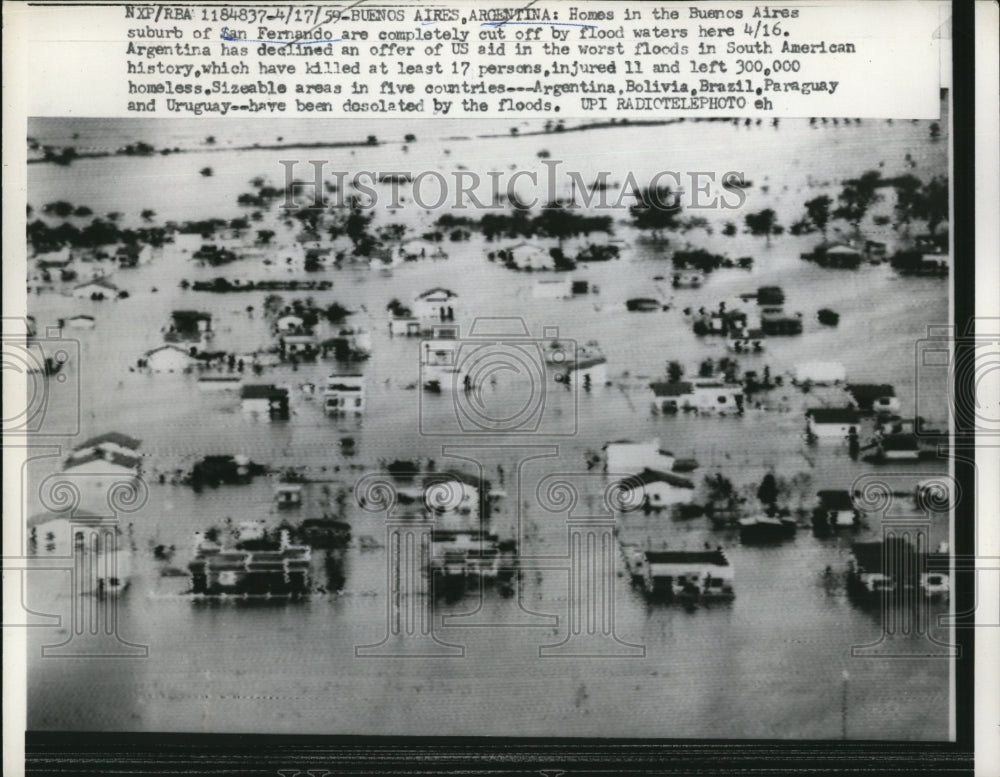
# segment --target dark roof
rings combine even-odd
[[[880,443],[880,447],[884,450],[899,451],[913,451],[918,450],[918,445],[915,437],[910,434],[891,434],[883,437]]]
[[[252,384],[241,387],[241,399],[265,399],[282,398],[287,397],[287,390],[269,384]]]
[[[718,566],[729,566],[729,562],[721,550],[713,551],[646,551],[645,555],[648,563],[653,564],[710,564]]]
[[[194,321],[205,320],[210,321],[212,317],[210,313],[192,310],[176,310],[171,312],[171,317],[176,320],[183,320]]]
[[[895,392],[894,387],[890,384],[862,384],[847,384],[846,389],[852,396],[861,408],[870,408],[873,403],[878,399],[885,397],[895,397]]]
[[[822,490],[816,493],[822,505],[827,509],[840,511],[845,510],[854,510],[854,505],[851,493],[847,490]]]
[[[691,382],[682,381],[673,383],[667,382],[655,382],[650,384],[655,396],[660,397],[671,397],[691,394],[693,390]]]
[[[918,568],[915,548],[908,542],[902,538],[894,537],[885,541],[890,546],[885,549],[883,541],[855,542],[852,546],[852,554],[859,569],[867,573],[885,573],[884,560],[890,561],[890,571],[894,568],[897,574],[907,570],[914,571]]]
[[[141,440],[129,436],[121,433],[111,431],[98,435],[87,440],[76,447],[72,450],[77,451],[98,446],[104,443],[112,443],[124,448],[132,450],[137,450],[141,444]]]
[[[851,408],[810,408],[805,413],[812,418],[815,423],[847,423],[856,424],[860,422],[860,417],[857,411]]]
[[[644,484],[650,484],[658,482],[662,482],[676,488],[682,488],[693,489],[694,485],[692,481],[674,474],[646,468],[635,476],[638,480]]]

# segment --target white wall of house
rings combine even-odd
[[[630,443],[609,443],[606,448],[607,471],[614,474],[636,473],[647,467],[651,469],[668,472],[672,470],[674,462],[674,457],[660,452],[660,438],[648,442]]]
[[[585,384],[587,377],[590,377],[590,385],[594,387],[606,385],[608,379],[607,374],[607,363],[602,363],[591,365],[581,369],[573,369],[568,372],[570,382],[580,386]]]
[[[842,440],[847,438],[850,428],[858,429],[858,423],[816,423],[810,416],[808,424],[811,433],[819,439],[826,440]]]
[[[182,350],[174,348],[161,348],[147,354],[145,358],[149,369],[155,372],[181,372],[190,367],[194,364],[194,359]]]
[[[689,504],[693,502],[696,489],[676,487],[664,482],[653,482],[644,486],[649,505],[654,508],[661,508],[676,504]]]

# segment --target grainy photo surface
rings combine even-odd
[[[25,551],[51,567],[26,574],[23,617],[48,628],[28,629],[27,728],[34,730],[697,738],[950,740],[952,713],[949,551],[955,485],[938,445],[949,428],[948,337],[928,325],[949,322],[949,92],[942,89],[940,119],[660,119],[648,122],[518,119],[31,118],[28,123],[27,312],[21,353],[41,411],[26,415],[53,449],[32,453],[24,470]]]

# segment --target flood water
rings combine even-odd
[[[620,260],[578,267],[571,277],[589,280],[599,292],[562,301],[533,298],[538,273],[518,273],[486,260],[486,253],[513,241],[445,242],[446,260],[425,259],[384,271],[351,266],[308,274],[334,283],[330,291],[281,294],[287,300],[310,296],[323,307],[335,300],[356,312],[348,323],[372,330],[373,357],[362,365],[368,403],[363,417],[330,418],[295,386],[324,382],[333,362],[269,368],[255,381],[293,386],[290,421],[261,424],[242,415],[235,393],[198,391],[197,376],[130,371],[144,352],[161,344],[171,309],[199,309],[213,314],[214,349],[244,353],[274,345],[262,308],[266,293],[214,294],[180,289],[180,280],[306,278],[293,237],[270,212],[254,229],[275,226],[271,265],[252,257],[220,268],[201,267],[181,245],[165,246],[148,265],[112,273],[129,298],[95,303],[49,289],[28,299],[40,331],[75,314],[94,316],[95,329],[63,332],[79,342],[80,358],[66,367],[80,394],[58,394],[48,410],[60,423],[80,419],[80,437],[52,440],[67,447],[110,429],[141,438],[148,500],[122,521],[134,549],[131,586],[117,602],[118,636],[148,649],[148,658],[41,658],[40,647],[69,640],[75,594],[58,573],[28,573],[26,604],[34,612],[62,615],[62,627],[30,629],[28,726],[33,729],[362,734],[763,738],[840,738],[845,724],[850,738],[938,740],[951,737],[950,664],[943,656],[948,631],[935,625],[885,637],[882,614],[849,602],[842,583],[852,536],[816,539],[806,527],[781,547],[742,547],[734,531],[713,531],[704,517],[683,521],[631,512],[614,517],[619,533],[641,543],[678,549],[722,545],[735,571],[735,601],[696,608],[648,604],[623,576],[614,577],[614,639],[605,657],[541,656],[538,649],[569,637],[568,518],[601,514],[605,475],[586,458],[610,440],[659,438],[664,449],[699,462],[694,481],[720,471],[750,495],[769,470],[796,482],[789,504],[811,508],[816,490],[847,487],[867,472],[885,477],[900,494],[947,468],[946,460],[879,466],[851,460],[844,444],[808,445],[803,410],[816,400],[788,384],[739,418],[653,415],[647,386],[675,359],[694,375],[701,359],[727,356],[723,341],[696,337],[683,312],[768,285],[783,286],[788,310],[803,312],[803,335],[769,339],[765,354],[740,357],[740,366],[787,378],[802,361],[839,361],[852,381],[894,384],[905,415],[916,408],[933,425],[946,425],[947,388],[916,373],[915,351],[929,326],[950,320],[947,280],[899,277],[886,263],[848,271],[821,268],[799,259],[820,237],[722,235],[725,221],[742,222],[743,212],[699,212],[713,227],[670,236],[672,248],[685,243],[755,260],[753,270],[720,269],[699,289],[670,289],[668,252],[638,235],[617,212],[615,232],[629,243]],[[214,132],[217,148],[164,157],[84,159],[68,167],[29,165],[29,202],[36,208],[58,198],[138,224],[141,209],[154,209],[157,221],[247,215],[235,202],[256,175],[283,186],[281,159],[329,159],[332,169],[534,169],[542,148],[590,181],[603,168],[619,181],[631,170],[640,180],[658,170],[739,170],[752,182],[746,209],[774,208],[786,227],[801,215],[802,202],[826,191],[835,197],[841,179],[877,168],[886,176],[947,174],[947,139],[929,140],[927,122],[866,122],[834,126],[783,120],[779,127],[694,123],[514,137],[499,123],[380,122],[374,129],[340,124],[225,122],[33,122],[29,135],[97,150],[137,140],[192,149]],[[243,454],[266,466],[303,468],[313,480],[294,519],[320,516],[343,490],[354,537],[386,538],[386,515],[362,510],[352,497],[357,480],[398,458],[481,473],[502,492],[490,525],[502,535],[519,537],[522,555],[551,560],[550,568],[525,573],[511,598],[493,589],[433,604],[435,635],[456,655],[418,658],[357,658],[355,647],[380,643],[387,635],[386,549],[363,549],[357,542],[334,558],[329,581],[317,552],[317,591],[305,601],[275,603],[195,602],[185,595],[187,579],[162,574],[190,559],[194,532],[252,519],[278,525],[271,478],[199,492],[171,482],[173,473],[212,453]],[[388,336],[386,304],[441,285],[459,294],[456,320],[464,332],[480,317],[520,317],[532,337],[598,342],[607,356],[610,385],[577,392],[545,384],[543,431],[501,440],[454,430],[456,396],[419,392],[418,339]],[[227,146],[362,139],[374,132],[384,145],[304,151],[226,150]],[[573,483],[580,495],[572,514],[539,502],[539,483],[553,474]],[[30,461],[26,472],[27,516],[46,511],[34,487],[60,467],[59,456]],[[403,222],[417,236],[439,215],[406,206],[394,213],[377,212],[377,223]],[[629,313],[623,301],[632,296],[656,296],[671,304],[666,312]],[[486,396],[498,406],[516,405],[518,388],[501,380]],[[931,544],[949,539],[947,514],[930,523]],[[824,306],[841,313],[838,327],[823,327],[815,317]],[[882,516],[869,514],[862,537],[882,536]],[[157,545],[177,548],[170,564],[153,557]],[[339,443],[346,436],[356,441],[350,456]],[[418,136],[404,152],[401,139],[408,131]]]

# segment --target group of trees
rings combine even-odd
[[[946,222],[948,217],[948,183],[945,177],[935,177],[925,182],[910,173],[894,178],[883,178],[878,170],[869,170],[857,178],[845,180],[836,201],[824,193],[805,202],[805,214],[797,226],[796,232],[815,230],[821,231],[825,241],[831,221],[838,219],[847,222],[856,233],[859,229],[860,224],[873,206],[882,200],[883,196],[879,190],[890,187],[895,190],[896,198],[894,213],[897,226],[907,232],[912,222],[916,220],[924,221],[930,234],[934,235],[941,224]]]

